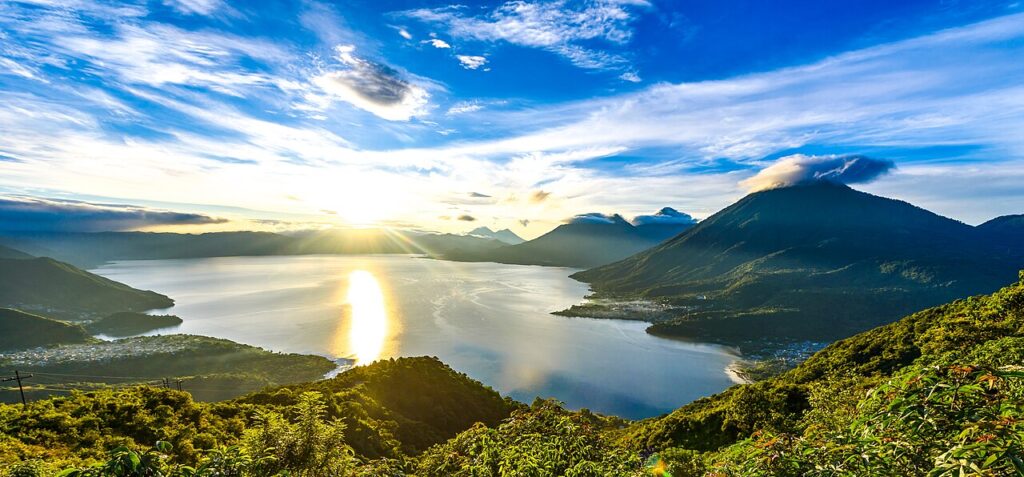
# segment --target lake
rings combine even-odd
[[[643,322],[562,317],[549,314],[581,302],[589,287],[569,278],[572,269],[485,263],[446,262],[417,257],[391,256],[318,256],[242,257],[114,262],[92,271],[137,288],[157,291],[177,300],[173,308],[159,312],[176,314],[185,321],[178,327],[163,329],[159,333],[189,333],[223,338],[276,351],[317,354],[361,364],[396,356],[435,356],[456,369],[516,399],[529,403],[537,396],[557,398],[573,409],[584,408],[630,418],[648,417],[667,412],[700,397],[719,392],[733,384],[725,369],[738,358],[730,349],[715,345],[682,342],[649,336]]]

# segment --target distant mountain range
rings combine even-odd
[[[463,261],[490,261],[506,263],[561,266],[585,268],[613,262],[653,246],[692,226],[696,221],[689,216],[668,207],[655,214],[635,217],[633,224],[617,215],[582,214],[535,240],[525,241],[507,228],[495,232],[487,227],[479,227],[464,235],[384,229],[333,229],[280,233],[243,231],[196,234],[125,232],[80,233],[76,232],[32,232],[10,233],[0,237],[0,257],[24,251],[34,255],[50,257],[85,268],[91,268],[116,260],[199,258],[208,257],[331,254],[420,254]]]
[[[974,227],[940,216],[907,203],[866,194],[842,185],[825,182],[753,193],[665,243],[613,264],[577,273],[573,277],[590,283],[601,296],[641,296],[663,300],[685,310],[678,318],[651,326],[650,333],[731,341],[763,338],[836,339],[891,321],[914,310],[974,294],[989,292],[1013,281],[1024,259],[1002,241],[1020,228],[1018,219],[999,219],[988,226]]]
[[[651,247],[693,226],[696,222],[692,217],[669,208],[664,208],[656,214],[638,217],[631,223],[618,214],[610,215],[595,213],[579,215],[542,236],[519,244],[481,251],[458,249],[443,256],[448,259],[460,261],[488,261],[502,263],[586,268],[614,262]]]
[[[173,306],[173,300],[156,292],[139,290],[77,268],[69,264],[49,258],[6,258],[0,261],[0,307],[17,308],[26,311],[42,313],[48,316],[71,319],[85,318],[125,311],[142,311]]]
[[[0,238],[0,243],[39,256],[47,256],[85,268],[92,268],[114,260],[166,259],[232,256],[306,255],[313,254],[422,254],[440,256],[453,250],[483,251],[497,248],[506,244],[495,239],[476,236],[378,229],[330,229],[283,234],[264,232],[224,232],[197,234],[126,232],[79,233],[47,232],[8,234]],[[6,253],[0,248],[0,255]]]
[[[494,231],[485,226],[483,227],[479,227],[467,233],[466,235],[482,237],[497,240],[506,244],[513,245],[525,242],[525,240],[520,237],[509,229],[502,229],[498,231]]]

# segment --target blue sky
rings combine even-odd
[[[573,215],[589,212],[643,214],[669,206],[703,218],[747,193],[759,171],[824,163],[833,155],[859,155],[893,161],[895,170],[857,188],[909,201],[971,224],[1024,209],[1024,7],[1017,1],[783,1],[666,2],[650,0],[478,2],[281,1],[171,0],[111,2],[41,0],[0,4],[0,199],[26,207],[130,209],[134,218],[149,208],[175,212],[166,226],[173,229],[290,228],[325,225],[383,225],[461,232],[484,224],[534,237]],[[160,228],[158,219],[140,225]]]

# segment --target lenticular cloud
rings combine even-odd
[[[896,168],[895,163],[887,159],[878,159],[860,155],[834,155],[812,156],[798,154],[782,158],[752,177],[739,183],[753,192],[761,190],[818,182],[830,182],[844,184],[868,183]]]

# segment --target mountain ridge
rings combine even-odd
[[[679,235],[659,245],[618,262],[573,274],[573,278],[590,283],[599,295],[635,295],[668,301],[689,311],[677,319],[650,327],[650,333],[696,337],[728,337],[728,341],[745,337],[766,336],[785,337],[790,333],[797,339],[835,339],[887,322],[912,311],[963,296],[992,291],[1010,281],[1021,263],[1003,263],[1002,256],[986,256],[995,251],[990,240],[975,228],[902,201],[870,195],[839,184],[819,183],[754,192]]]
[[[477,262],[483,261],[514,264],[586,268],[610,263],[646,249],[692,226],[692,222],[657,222],[634,225],[618,214],[608,215],[597,213],[578,215],[541,236],[519,244],[506,246],[478,253],[464,250],[456,250],[443,256],[449,260]],[[678,214],[674,209],[664,208],[659,213],[670,210]]]

